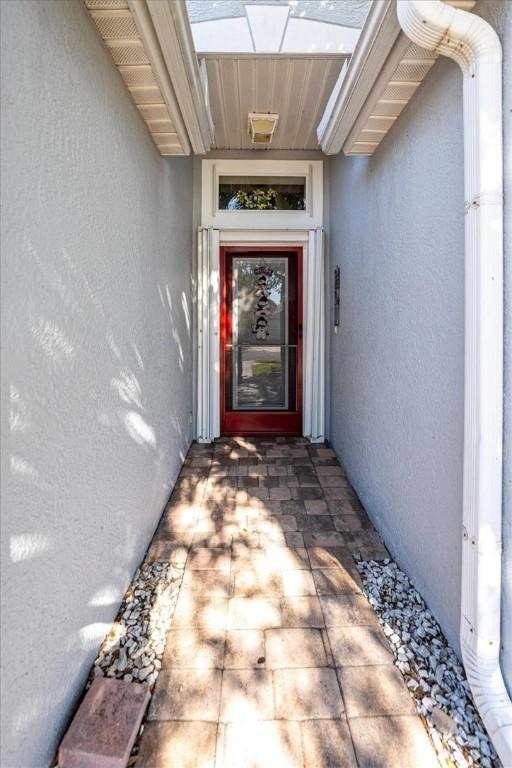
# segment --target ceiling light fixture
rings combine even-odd
[[[269,145],[271,142],[278,123],[279,115],[270,113],[248,113],[248,133],[253,144],[258,145]]]

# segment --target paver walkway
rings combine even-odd
[[[186,562],[183,582],[141,745],[137,768],[327,768],[342,767],[428,768],[439,764],[399,671],[394,667],[388,644],[375,615],[362,593],[353,557],[380,559],[388,554],[366,516],[330,448],[311,444],[302,439],[267,439],[238,438],[192,446],[147,557]]]

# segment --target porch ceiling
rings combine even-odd
[[[254,149],[247,132],[247,116],[249,112],[274,112],[279,114],[279,122],[272,143],[272,149],[318,149],[316,129],[342,67],[348,56],[343,54],[224,54],[214,53],[201,56],[206,64],[212,117],[215,125],[215,146],[220,149]]]

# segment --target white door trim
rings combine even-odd
[[[200,227],[198,233],[197,304],[197,347],[198,351],[197,412],[196,439],[202,443],[208,443],[220,435],[220,279],[219,270],[221,245],[267,244],[271,246],[296,245],[302,247],[304,261],[303,272],[304,316],[303,356],[303,435],[315,442],[323,442],[325,435],[325,320],[323,233],[321,228],[309,230],[221,230],[210,227]]]
[[[303,432],[313,442],[323,442],[325,438],[325,306],[324,241],[324,233],[322,229],[309,231],[308,257],[304,265],[304,313],[306,333],[304,341],[304,353],[303,370],[308,375],[303,375],[304,385],[304,409]]]
[[[219,409],[214,406],[219,400],[219,327],[220,313],[219,276],[219,231],[211,228],[199,228],[198,235],[197,274],[197,416],[196,436],[198,441],[207,443],[219,435],[220,421]]]

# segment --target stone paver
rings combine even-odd
[[[396,766],[405,768],[439,768],[439,764],[419,716],[399,716],[393,717],[354,718],[350,720],[350,728],[356,755],[360,768],[388,768]]]
[[[280,602],[278,599],[269,597],[239,597],[229,600],[228,619],[228,629],[264,629],[281,626],[281,617]]]
[[[257,571],[250,568],[244,569],[234,574],[234,597],[260,597],[264,596],[273,597],[281,597],[283,594],[283,582],[281,572],[276,572],[268,571],[264,567]]]
[[[316,590],[319,595],[328,595],[361,593],[360,582],[360,578],[343,567],[337,567],[339,568],[315,569],[311,572],[314,580]]]
[[[325,620],[326,627],[365,625],[378,625],[378,618],[366,599],[363,595],[349,595],[324,595],[319,598]]]
[[[362,666],[376,664],[392,664],[393,658],[386,639],[379,627],[362,626],[350,626],[330,627],[326,630],[336,666]]]
[[[277,717],[290,720],[329,719],[339,718],[343,711],[343,702],[334,670],[326,667],[318,668],[292,669],[282,669],[274,671],[274,686],[276,711]]]
[[[189,557],[187,561],[187,568],[190,570],[211,570],[229,571],[230,563],[230,553],[223,548],[192,548],[189,553]]]
[[[172,539],[168,540],[155,538],[148,552],[147,560],[152,561],[168,561],[175,565],[179,565],[183,566],[187,559],[189,542],[185,543],[178,543]]]
[[[172,764],[184,768],[215,768],[215,763],[217,732],[217,724],[203,721],[190,722],[178,721],[163,721],[146,723],[137,761],[137,768],[169,768]]]
[[[380,666],[367,666],[345,667],[338,669],[338,678],[343,692],[347,717],[363,717],[383,715],[408,715],[416,713],[413,700],[404,684],[399,670],[394,665],[388,664]]]
[[[282,547],[278,548],[271,548],[266,551],[266,560],[268,568],[278,570],[298,570],[309,569],[310,565],[308,556],[305,548],[291,548]]]
[[[283,598],[281,601],[282,618],[283,626],[290,627],[303,627],[320,628],[324,626],[324,620],[320,602],[317,596],[312,597],[295,597]]]
[[[330,547],[314,546],[307,549],[310,563],[313,570],[318,569],[323,569],[343,567],[354,567],[351,553],[349,549],[345,547]]]
[[[222,673],[216,669],[163,669],[158,678],[151,702],[148,716],[149,720],[197,720],[217,722],[219,718],[220,702],[221,678]]]
[[[331,768],[358,768],[347,723],[343,718],[335,720],[322,720],[306,721],[301,723],[302,743],[305,768],[315,768],[319,766]]]
[[[335,530],[328,530],[324,531],[318,530],[313,531],[306,531],[303,533],[304,541],[307,547],[342,547],[345,545],[346,541],[345,535]]]
[[[265,649],[265,638],[263,630],[251,629],[246,630],[229,630],[226,634],[226,641],[224,661],[224,669],[238,669],[265,668],[266,664]]]
[[[222,743],[218,752],[217,765],[221,768],[301,768],[304,764],[302,751],[300,726],[298,722],[275,721],[262,721],[246,723],[228,723],[222,738]]]
[[[272,673],[266,670],[244,669],[224,670],[222,681],[221,707],[220,716],[221,722],[273,720],[274,716],[274,700],[272,682]]]
[[[194,669],[223,668],[224,656],[225,635],[224,631],[219,631],[204,629],[171,629],[168,635],[166,647],[163,658],[163,667]]]
[[[59,748],[59,765],[63,768],[101,768],[105,766],[113,768],[124,768],[127,762],[149,699],[149,692],[147,688],[135,683],[105,678],[96,678],[84,698]]]
[[[313,577],[310,571],[301,570],[282,571],[283,592],[286,597],[313,596],[317,595]]]
[[[173,627],[198,627],[216,630],[225,629],[227,620],[228,598],[210,597],[199,595],[194,595],[189,592],[182,592],[178,599],[173,620]]]
[[[231,597],[231,581],[229,571],[205,570],[186,570],[181,587],[182,592],[189,592],[196,595],[200,595],[210,597]]]
[[[283,669],[327,666],[327,658],[321,632],[317,629],[297,628],[287,628],[285,629],[268,630],[265,634],[266,664],[270,669]]]
[[[381,768],[437,766],[435,755],[408,691],[396,667],[382,628],[363,594],[353,558],[385,559],[387,550],[370,523],[330,447],[310,444],[302,438],[232,438],[205,445],[193,444],[148,553],[148,560],[169,556],[185,564],[185,574],[140,749],[137,768],[176,765],[185,768]]]

